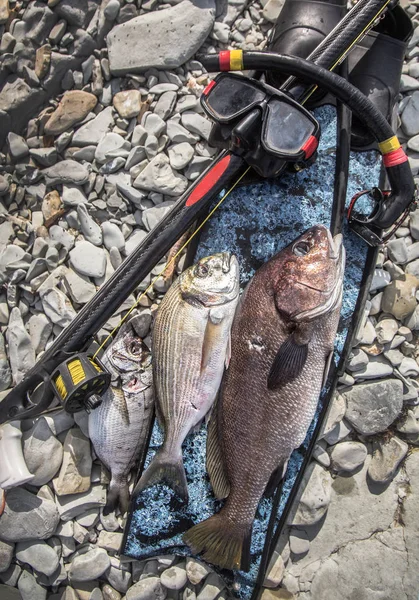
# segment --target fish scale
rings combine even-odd
[[[250,544],[252,525],[259,502],[271,479],[284,465],[294,449],[301,445],[315,413],[327,363],[331,355],[340,314],[345,253],[340,235],[333,239],[326,227],[318,225],[312,228],[270,260],[257,271],[244,293],[232,327],[232,358],[221,387],[220,397],[210,423],[207,444],[207,465],[214,493],[220,499],[228,497],[220,512],[190,529],[183,537],[195,553],[204,552],[203,558],[223,568],[248,570],[250,560]]]

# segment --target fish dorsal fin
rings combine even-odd
[[[273,361],[268,377],[267,386],[269,390],[274,390],[281,386],[286,384],[297,378],[301,373],[306,361],[308,353],[308,340],[300,340],[294,331],[280,347]]]
[[[212,412],[209,422],[208,427],[206,454],[206,464],[212,488],[217,499],[224,499],[229,495],[230,487],[225,469],[224,461],[218,433],[217,405],[215,405]],[[219,400],[217,400],[218,405]]]
[[[208,316],[202,347],[201,366],[201,373],[208,366],[210,359],[219,343],[220,339],[219,337],[221,333],[220,325],[223,319],[223,313],[215,307],[210,310]]]

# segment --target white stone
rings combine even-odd
[[[368,468],[368,474],[371,479],[378,483],[387,483],[393,478],[399,465],[406,455],[408,451],[408,444],[395,436],[387,440],[375,440],[373,444],[373,456]]]
[[[151,67],[176,68],[189,59],[200,47],[205,40],[213,25],[215,16],[215,4],[210,0],[199,0],[193,3],[188,0],[184,0],[175,6],[139,16],[113,28],[107,38],[110,67],[113,74],[118,75],[141,71]]]
[[[346,418],[355,428],[360,433],[366,435],[372,435],[380,432],[386,430],[391,423],[393,423],[401,411],[403,403],[402,397],[403,391],[403,386],[402,382],[396,379],[387,379],[387,380],[355,385],[351,390],[342,392],[347,402]]]
[[[187,575],[185,569],[179,568],[178,566],[174,566],[162,572],[160,578],[161,582],[167,589],[178,590],[182,589],[186,585],[187,581]]]
[[[169,163],[168,157],[164,154],[159,154],[150,161],[150,162],[138,176],[133,185],[138,188],[162,193],[169,196],[177,196],[183,193],[187,187],[187,179],[173,171]]]
[[[332,467],[335,471],[352,471],[363,464],[367,455],[367,449],[365,445],[360,442],[350,441],[345,441],[333,446],[330,452],[330,455]]]
[[[104,136],[107,133],[112,129],[114,122],[112,107],[108,106],[93,119],[89,121],[78,129],[75,132],[72,139],[72,145],[80,147],[93,145],[97,145]]]
[[[291,520],[293,525],[311,525],[318,522],[325,514],[329,505],[331,497],[331,489],[332,479],[330,473],[317,464],[312,462],[311,469],[307,470],[305,477],[306,486],[301,497],[296,513]]]
[[[105,274],[106,264],[106,257],[104,251],[87,241],[76,242],[76,245],[70,253],[70,264],[77,272],[88,277],[101,277]]]
[[[61,327],[65,327],[75,318],[76,313],[70,301],[65,294],[56,288],[51,288],[51,289],[44,291],[41,296],[42,305],[45,313],[52,323],[59,325]]]
[[[101,576],[110,566],[110,560],[105,550],[100,548],[95,548],[83,554],[76,556],[71,563],[70,569],[68,573],[70,580],[76,582],[91,581],[91,580]]]

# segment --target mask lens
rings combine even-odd
[[[247,82],[243,77],[243,81],[234,78],[222,77],[211,90],[206,99],[206,106],[214,117],[216,119],[233,119],[247,108],[250,108],[264,99],[265,93]]]
[[[302,113],[293,106],[276,98],[272,98],[268,105],[268,118],[266,126],[265,143],[268,148],[273,151],[289,154],[297,154],[313,132],[315,128],[313,123]]]

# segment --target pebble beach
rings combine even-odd
[[[218,151],[208,145],[211,124],[202,111],[198,98],[211,78],[196,57],[197,52],[214,52],[227,49],[263,50],[284,1],[206,0],[135,0],[0,0],[0,402],[124,260],[156,225],[185,190],[208,166]],[[379,254],[369,296],[353,348],[307,472],[305,482],[271,562],[261,600],[417,600],[419,588],[419,208],[411,213]],[[231,598],[221,577],[197,559],[166,555],[141,562],[119,557],[126,519],[117,512],[104,516],[109,477],[90,444],[86,412],[70,415],[61,410],[20,423],[24,457],[32,477],[26,484],[0,493],[0,600],[226,600]],[[399,94],[398,136],[405,149],[417,184],[419,175],[419,2],[402,2],[416,29],[408,45]],[[161,278],[139,304],[144,341],[150,343],[150,324],[169,283]],[[162,261],[97,334],[102,343],[164,265]]]

